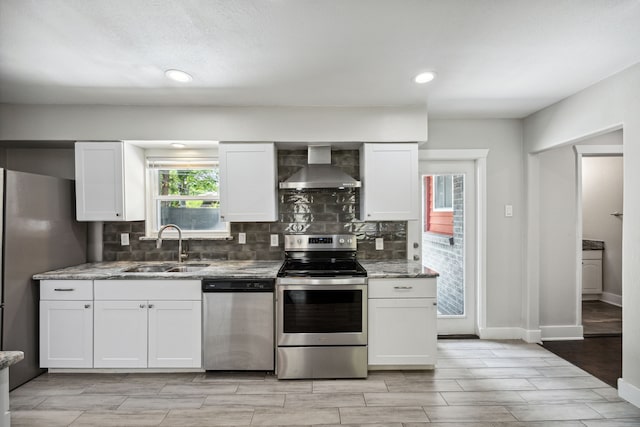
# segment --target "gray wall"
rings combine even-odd
[[[12,170],[51,176],[75,180],[75,165],[74,152],[73,148],[61,149],[63,148],[8,148],[3,150],[5,154],[4,162],[5,168]]]

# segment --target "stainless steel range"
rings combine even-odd
[[[285,235],[285,261],[278,273],[276,284],[276,328],[277,346],[276,371],[278,379],[321,378],[363,378],[367,376],[367,274],[356,258],[357,243],[354,235]]]

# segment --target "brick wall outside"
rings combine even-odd
[[[358,242],[358,258],[363,259],[406,259],[406,239],[407,221],[364,222],[359,220],[359,189],[333,190],[329,189],[298,190],[279,190],[279,222],[231,223],[231,240],[185,240],[189,254],[189,260],[283,260],[283,235],[293,233],[351,233],[356,235]],[[176,260],[177,240],[164,240],[161,249],[156,249],[154,240],[139,240],[145,233],[145,221],[130,222],[105,222],[103,234],[103,260],[108,261],[137,261]],[[307,163],[307,150],[278,150],[278,178],[281,182]],[[332,163],[359,180],[359,150],[354,150],[332,151]],[[120,233],[130,233],[130,246],[120,246]],[[279,247],[270,247],[270,234],[280,234]],[[375,251],[375,240],[378,236],[384,238],[384,251]],[[241,245],[236,242],[239,231],[246,233],[246,244]]]
[[[437,293],[438,313],[445,315],[464,315],[464,221],[464,188],[463,175],[455,175],[453,181],[454,186],[453,215],[453,236],[442,235],[433,233],[423,233],[423,264],[439,272]]]

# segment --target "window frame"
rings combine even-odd
[[[220,203],[220,191],[207,196],[175,196],[158,194],[159,184],[159,170],[184,170],[188,169],[197,170],[206,170],[210,166],[219,170],[219,159],[215,157],[192,157],[188,158],[165,156],[159,157],[147,156],[145,164],[147,180],[145,189],[147,200],[145,238],[156,238],[160,227],[160,216],[159,203],[163,201],[178,201],[201,200],[216,202]],[[229,222],[219,221],[227,226],[221,230],[182,230],[182,239],[228,239],[231,235]],[[163,238],[178,239],[178,232],[172,228],[168,228],[163,233]]]
[[[435,212],[453,212],[454,208],[454,188],[453,175],[447,174],[440,174],[436,175],[432,175],[433,177],[432,181],[433,203],[432,210]],[[445,178],[450,177],[451,183],[450,193],[451,201],[451,207],[447,206],[438,208],[436,207],[437,203],[436,203],[439,198],[439,194],[437,190],[437,186],[438,178]],[[445,192],[446,190],[446,182],[445,184]]]

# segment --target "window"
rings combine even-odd
[[[148,189],[147,237],[156,237],[160,227],[167,224],[176,224],[182,229],[183,237],[226,237],[230,235],[229,228],[229,223],[220,221],[219,180],[219,169],[217,159],[205,158],[189,159],[147,158],[148,176]],[[178,234],[172,229],[167,229],[164,235],[169,236]]]
[[[442,212],[453,211],[453,175],[434,175],[433,186],[434,201],[433,208],[434,212]]]

